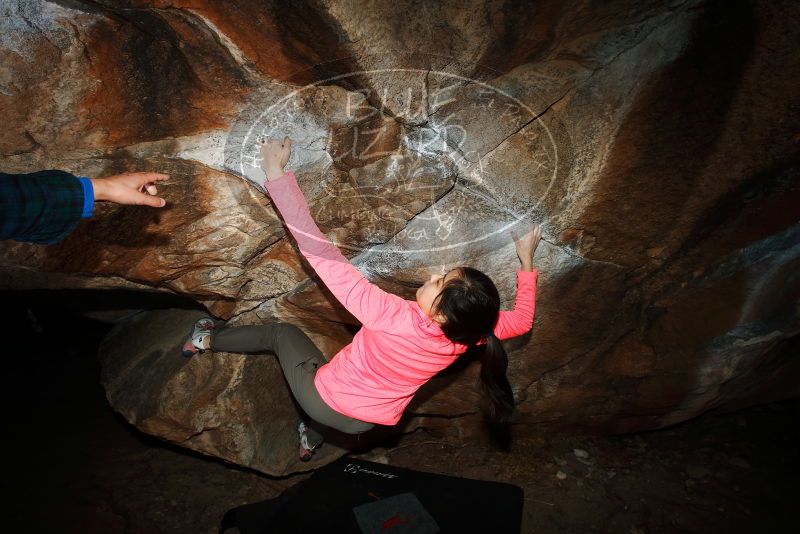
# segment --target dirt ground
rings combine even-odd
[[[523,532],[538,533],[769,533],[796,532],[800,438],[800,401],[788,401],[724,415],[710,414],[670,429],[620,437],[596,437],[547,433],[537,437],[515,440],[511,453],[494,452],[479,446],[452,447],[421,431],[406,437],[397,447],[375,449],[359,457],[403,467],[465,477],[509,482],[525,488]],[[3,376],[4,436],[8,470],[3,483],[12,496],[5,499],[6,532],[131,533],[214,533],[224,512],[231,507],[272,497],[307,477],[300,475],[278,479],[223,464],[161,443],[136,431],[112,412],[98,383],[99,366],[92,351],[102,331],[76,336],[35,336],[21,325],[4,354],[6,363]]]
[[[443,447],[419,434],[395,449],[383,451],[386,458],[393,465],[472,478],[497,480],[522,486],[525,493],[522,531],[526,533],[614,533],[637,534],[676,533],[768,533],[797,532],[800,463],[797,458],[800,435],[797,424],[800,405],[797,401],[751,408],[734,414],[705,416],[674,428],[622,437],[553,436],[516,440],[511,453],[499,453],[467,447]]]

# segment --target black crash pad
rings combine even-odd
[[[520,533],[523,502],[523,489],[510,484],[461,478],[417,471],[348,458],[342,458],[316,471],[310,478],[287,490],[277,498],[242,506],[231,510],[225,515],[220,532],[228,532],[230,527],[238,527],[241,534],[334,532],[344,534],[370,534],[374,532],[389,534],[448,532],[471,533],[516,534]]]

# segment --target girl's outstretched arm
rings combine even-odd
[[[293,171],[283,172],[291,145],[287,137],[281,145],[279,141],[269,140],[262,151],[263,160],[262,165],[268,179],[264,186],[284,220],[285,224],[295,239],[301,252],[328,288],[342,305],[368,329],[377,330],[387,330],[400,322],[400,315],[407,313],[408,308],[401,297],[388,293],[368,281],[342,254],[319,229],[312,217],[303,194],[298,186]]]
[[[520,237],[515,239],[517,253],[520,260],[521,266],[517,273],[517,291],[515,305],[513,311],[501,311],[493,334],[499,339],[506,339],[524,334],[532,328],[535,310],[536,286],[539,272],[533,267],[532,259],[541,237],[541,229],[537,223]]]

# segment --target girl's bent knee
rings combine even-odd
[[[296,325],[289,323],[281,322],[277,322],[270,325],[270,327],[275,329],[281,334],[287,334],[294,335],[302,332]]]
[[[265,327],[273,329],[274,334],[276,339],[290,340],[295,339],[299,336],[304,336],[303,332],[296,326],[290,323],[278,322]]]

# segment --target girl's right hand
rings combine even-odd
[[[539,224],[533,224],[518,230],[512,230],[511,234],[515,242],[517,254],[524,269],[529,270],[532,268],[532,259],[541,238],[541,229]]]

